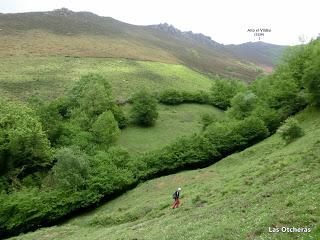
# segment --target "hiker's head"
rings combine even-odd
[[[180,186],[177,190],[178,191],[180,192],[181,190]]]

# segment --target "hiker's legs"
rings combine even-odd
[[[172,206],[172,208],[173,210],[176,206],[176,200],[175,200]]]
[[[177,198],[176,204],[176,208],[178,208],[180,204],[180,200],[178,199]]]
[[[176,199],[172,207],[174,209],[178,207],[179,207],[180,202],[179,199]]]

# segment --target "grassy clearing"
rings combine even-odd
[[[262,142],[239,153],[232,155],[209,167],[204,169],[183,172],[149,181],[142,184],[118,198],[105,204],[94,211],[73,219],[63,225],[45,228],[12,239],[152,239],[262,239],[320,239],[320,207],[318,199],[320,198],[320,177],[319,173],[320,161],[320,112],[313,109],[307,109],[296,117],[301,121],[305,133],[303,137],[288,145],[276,134]],[[268,227],[311,227],[311,233],[268,233]],[[175,210],[170,209],[172,193],[177,186],[182,186],[182,206]]]
[[[186,104],[175,106],[166,106],[160,104],[158,109],[159,113],[159,117],[156,122],[155,126],[150,128],[146,128],[135,126],[130,126],[127,128],[122,130],[118,144],[126,148],[131,152],[139,153],[157,149],[162,147],[179,137],[191,135],[200,131],[202,127],[201,121],[201,115],[205,113],[215,114],[219,118],[223,117],[223,111],[211,106],[195,104]]]
[[[135,91],[144,87],[154,91],[159,91],[163,89],[170,88],[193,91],[198,90],[206,90],[211,87],[212,79],[182,65],[168,64],[158,62],[142,61],[137,61],[125,59],[99,58],[52,57],[40,57],[13,56],[9,57],[0,57],[0,92],[11,97],[25,100],[29,96],[34,95],[38,95],[45,98],[53,98],[62,94],[67,90],[71,88],[74,82],[78,80],[81,75],[91,72],[98,73],[105,75],[112,86],[114,91],[114,95],[118,98],[125,98],[131,95]]]

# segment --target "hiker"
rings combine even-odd
[[[178,208],[180,204],[180,200],[179,200],[181,188],[179,187],[173,194],[174,203],[173,204],[172,209]]]

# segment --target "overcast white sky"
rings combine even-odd
[[[193,32],[202,33],[209,36],[214,40],[220,43],[227,44],[234,43],[236,44],[251,41],[257,41],[259,37],[254,37],[252,33],[247,32],[247,28],[270,28],[272,32],[266,34],[261,40],[272,43],[285,45],[286,44],[294,45],[299,43],[299,36],[305,35],[306,40],[316,37],[320,32],[320,13],[319,15],[320,4],[320,0],[156,0],[92,0],[88,1],[76,0],[0,0],[0,12],[5,13],[36,11],[47,11],[63,7],[69,8],[74,11],[89,11],[102,16],[108,16],[132,24],[145,25],[162,23],[167,22],[184,31],[192,30]]]

